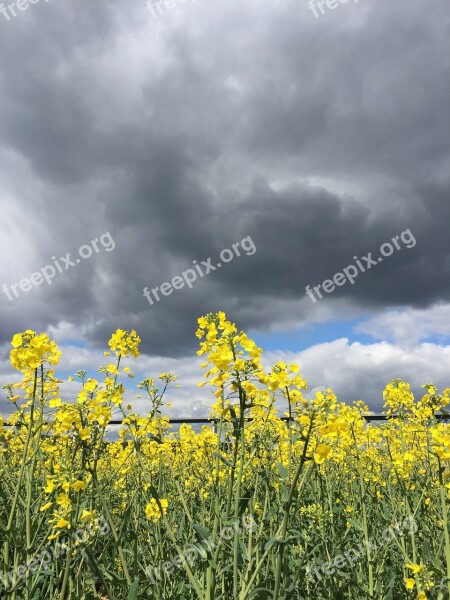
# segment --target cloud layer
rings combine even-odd
[[[294,328],[320,321],[369,314],[373,319],[365,330],[383,340],[392,330],[395,342],[406,340],[395,333],[395,323],[448,300],[450,291],[449,191],[449,12],[446,0],[426,4],[420,1],[349,3],[316,19],[305,1],[225,0],[185,3],[155,19],[143,2],[56,0],[34,5],[8,22],[0,14],[0,195],[1,283],[14,284],[63,256],[107,232],[114,238],[115,251],[99,253],[11,301],[0,293],[0,343],[6,343],[16,330],[67,327],[87,342],[89,351],[104,345],[116,326],[139,329],[147,356],[184,360],[193,354],[196,318],[209,311],[223,310],[244,329]],[[315,305],[305,295],[305,285],[317,285],[408,228],[413,232],[417,246],[400,251]],[[142,294],[143,287],[159,286],[199,261],[212,257],[249,235],[258,249],[253,256],[244,256],[151,306]],[[344,349],[354,378],[364,379],[351,357],[362,352],[350,345]],[[415,346],[407,356],[412,374],[426,348]],[[371,355],[374,361],[391,351],[403,365],[395,347],[375,346]],[[430,327],[436,333],[445,314],[438,310]],[[329,359],[322,347],[316,360]],[[347,378],[349,396],[356,389]]]

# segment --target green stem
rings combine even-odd
[[[286,537],[290,514],[290,510],[297,483],[307,459],[307,452],[313,426],[314,417],[311,417],[308,432],[305,439],[304,446],[301,458],[292,482],[289,491],[288,497],[285,503],[284,514],[281,530],[281,537],[279,541],[280,549],[276,565],[276,576],[273,596],[273,600],[278,600],[279,598],[281,586],[281,578],[284,559]],[[309,469],[307,469],[301,483],[304,483],[306,475],[308,474]]]
[[[36,397],[37,381],[37,367],[35,371],[33,392],[30,416],[30,420],[28,428],[22,456],[22,460],[14,497],[9,516],[5,533],[9,535],[15,516],[16,510],[20,495],[22,482],[27,464],[28,453],[33,430],[34,409]],[[4,543],[4,569],[6,574],[8,570],[9,556],[9,540],[7,536]]]
[[[445,549],[446,564],[447,582],[447,587],[450,598],[450,539],[448,527],[448,514],[447,509],[446,490],[443,479],[442,472],[443,471],[439,457],[438,458],[439,473],[440,493],[441,506],[442,512],[444,533]]]
[[[245,455],[245,433],[243,421],[243,412],[241,409],[241,413],[240,442],[241,449],[240,456],[240,461],[236,487],[235,504],[235,508],[234,513],[235,523],[237,523],[239,518],[239,511],[241,491],[241,487]],[[239,531],[235,530],[233,548],[233,588],[234,592],[233,597],[238,599],[239,589],[239,565],[238,561],[239,555]]]

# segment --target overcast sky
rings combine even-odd
[[[41,0],[22,10],[5,8],[0,15],[0,286],[0,377],[5,384],[12,374],[7,362],[12,333],[28,328],[53,333],[66,351],[62,371],[99,366],[109,336],[117,327],[137,329],[143,340],[139,373],[146,377],[168,369],[178,372],[182,389],[173,393],[176,415],[208,414],[209,393],[198,390],[196,317],[220,309],[266,348],[268,360],[298,360],[311,387],[329,385],[346,401],[363,399],[379,410],[382,388],[394,377],[406,377],[415,387],[431,381],[443,387],[450,385],[450,9],[447,0],[360,0],[309,9],[308,0],[199,0],[147,6],[145,0],[49,0]],[[306,286],[318,286],[358,260],[372,252],[370,268],[313,301],[305,292]],[[168,281],[181,288],[157,292],[160,300],[142,295]],[[196,266],[204,272],[188,287],[181,273]],[[390,257],[380,255],[380,246],[399,236]],[[242,241],[240,255],[230,259],[235,243]],[[208,261],[217,268],[206,274]],[[2,397],[0,410],[8,410]]]

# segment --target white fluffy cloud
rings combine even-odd
[[[450,336],[450,303],[441,303],[428,308],[422,309],[414,308],[388,311],[375,316],[358,326],[359,331],[370,335],[377,339],[388,339],[402,345],[411,346],[422,340],[435,336]]]
[[[385,385],[395,378],[401,378],[411,383],[413,389],[418,392],[422,384],[433,383],[442,389],[450,385],[450,379],[448,367],[450,363],[450,346],[442,346],[435,344],[425,343],[406,349],[398,345],[386,342],[365,345],[358,342],[350,343],[348,339],[343,338],[327,343],[319,344],[299,353],[276,352],[268,353],[269,361],[284,360],[288,362],[298,362],[301,368],[301,372],[308,382],[311,388],[322,386],[330,387],[338,396],[339,400],[349,403],[360,399],[366,401],[375,413],[382,409],[382,392]]]

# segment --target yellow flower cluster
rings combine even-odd
[[[161,517],[167,513],[168,503],[167,499],[160,499],[159,502],[155,499],[153,497],[147,505],[146,504],[145,513],[147,518],[155,523],[159,521]]]
[[[13,348],[10,353],[10,357],[11,363],[15,369],[26,373],[39,367],[42,363],[46,362],[51,365],[57,365],[61,356],[61,351],[58,350],[56,343],[45,334],[37,335],[33,330],[27,330],[24,332],[13,336],[11,343]]]
[[[141,339],[137,334],[135,330],[128,331],[117,329],[109,341],[109,346],[111,351],[115,352],[116,356],[126,357],[128,356],[139,357],[139,346]]]

